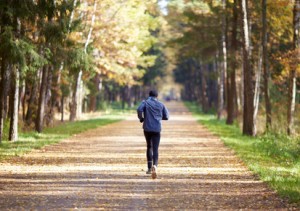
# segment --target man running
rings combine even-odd
[[[146,151],[148,166],[147,174],[152,174],[152,178],[154,179],[157,177],[158,155],[158,151],[160,140],[161,124],[161,120],[169,120],[169,114],[167,109],[164,104],[157,100],[158,93],[154,90],[149,91],[149,98],[141,103],[137,110],[138,117],[141,123],[143,123],[144,134],[147,144],[147,151]]]

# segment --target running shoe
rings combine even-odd
[[[157,177],[157,166],[153,165],[152,170],[152,179],[156,179]]]
[[[146,172],[146,174],[152,174],[152,171],[150,167]]]

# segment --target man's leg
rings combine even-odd
[[[147,158],[147,162],[148,170],[151,169],[152,165],[153,156],[153,152],[151,138],[151,133],[149,132],[144,131],[144,135],[146,140],[147,146],[146,154]]]
[[[152,133],[152,137],[151,142],[152,140],[153,156],[153,165],[151,175],[152,173],[152,179],[156,179],[157,177],[157,173],[158,157],[158,151],[160,140],[160,133]]]
[[[158,159],[159,155],[158,151],[160,142],[160,134],[159,132],[157,133],[153,133],[152,138],[153,155],[153,163],[154,161],[153,166],[154,164],[157,168],[158,163]]]

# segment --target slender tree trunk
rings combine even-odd
[[[258,58],[259,58],[257,71],[256,78],[255,86],[254,101],[254,121],[256,121],[257,116],[259,107],[260,89],[262,66],[262,62],[263,58],[262,53],[262,49],[260,46],[259,50],[259,54]],[[256,124],[255,125],[254,132],[256,135],[257,131]]]
[[[25,80],[23,80],[21,87],[20,85],[19,93],[20,97],[19,95],[19,111],[20,109],[20,105],[22,108],[22,120],[24,123],[25,118],[25,114],[26,112],[25,108],[26,104],[25,105],[26,99],[26,87]]]
[[[6,114],[5,108],[5,104],[7,100],[6,98],[8,89],[8,84],[9,72],[6,63],[5,58],[2,57],[1,68],[1,81],[0,98],[0,143],[1,143],[3,135],[3,131],[5,118]]]
[[[222,37],[221,41],[222,45],[222,67],[220,72],[219,81],[220,79],[219,86],[219,94],[218,115],[218,119],[221,119],[223,110],[224,108],[224,96],[225,84],[227,68],[227,30],[226,11],[226,0],[222,0],[222,8],[223,12],[222,17]]]
[[[53,79],[55,72],[54,74],[54,69],[53,65],[49,65],[48,69],[47,86],[45,102],[45,122],[48,127],[53,121],[54,117],[54,106],[56,97],[56,95],[55,91],[52,91],[56,88],[54,84],[54,88],[53,86]]]
[[[237,113],[237,103],[236,82],[236,78],[237,60],[236,62],[237,54],[237,33],[238,17],[237,0],[234,0],[233,11],[232,31],[232,35],[231,46],[232,50],[231,53],[230,68],[227,75],[228,77],[227,79],[228,83],[227,90],[228,90],[227,111],[227,115],[226,124],[230,124],[229,125],[233,124],[235,117],[236,119]]]
[[[291,136],[294,132],[294,117],[295,109],[296,89],[296,68],[297,66],[300,62],[300,15],[300,0],[295,0],[294,7],[293,15],[294,15],[293,21],[294,27],[294,45],[295,55],[297,59],[296,60],[295,64],[291,65],[293,66],[289,77],[289,85],[288,102],[287,123],[288,123],[287,128],[287,133]]]
[[[39,100],[38,107],[36,123],[35,128],[37,132],[41,133],[43,128],[44,116],[45,106],[47,87],[48,70],[49,66],[47,65],[46,64],[43,68],[41,85],[40,88]]]
[[[93,84],[95,88],[95,90],[90,92],[90,98],[89,111],[93,111],[92,112],[96,111],[97,107],[97,97],[99,96],[99,92],[101,91],[102,86],[102,82],[100,74],[96,74],[94,78],[93,79]]]
[[[33,119],[32,120],[33,115],[31,115],[37,111],[37,109],[36,109],[38,104],[37,101],[38,97],[38,93],[40,77],[42,71],[40,70],[39,69],[37,75],[36,80],[33,80],[32,88],[31,89],[30,93],[30,97],[28,101],[27,110],[25,118],[26,125],[28,125],[28,126],[32,123]]]
[[[126,86],[122,87],[121,92],[121,97],[122,109],[125,109],[126,97],[126,89],[125,91],[126,87],[124,87]]]
[[[254,72],[251,66],[250,52],[250,39],[249,32],[248,17],[247,0],[241,0],[240,3],[241,14],[242,20],[242,32],[243,54],[243,65],[244,79],[243,77],[244,85],[244,95],[243,118],[243,134],[246,135],[254,136],[255,134],[254,108]]]
[[[75,76],[75,88],[73,92],[72,99],[72,103],[70,105],[70,115],[69,120],[72,121],[70,122],[75,121],[77,112],[78,102],[78,93],[81,80],[82,71],[81,71],[76,75]]]
[[[18,114],[19,96],[19,79],[20,75],[19,70],[15,67],[17,66],[13,65],[13,78],[14,80],[12,82],[14,86],[12,92],[13,95],[11,96],[13,100],[13,104],[11,105],[13,109],[12,108],[10,123],[9,140],[12,141],[17,141],[18,137]]]
[[[62,95],[61,100],[61,122],[64,122],[64,95]]]
[[[77,108],[76,113],[77,111],[76,116],[78,118],[80,118],[82,114],[83,104],[83,98],[84,94],[83,90],[84,92],[83,86],[82,75],[80,78],[78,90],[77,95],[78,93],[77,98]],[[81,73],[83,73],[82,70]]]
[[[224,110],[224,84],[225,80],[224,75],[224,62],[219,63],[219,65],[218,65],[220,68],[218,72],[218,81],[217,79],[218,85],[218,101],[217,118],[220,119],[221,119],[223,108]]]
[[[266,115],[266,130],[268,131],[270,128],[272,124],[272,117],[271,106],[269,90],[269,76],[268,63],[268,59],[267,38],[267,0],[262,0],[262,25],[263,23],[262,30],[262,57],[263,77],[263,82],[264,84],[263,89],[265,101]]]
[[[90,100],[89,111],[91,112],[95,112],[96,110],[96,104],[97,102],[96,95],[92,94],[94,95],[90,95]]]
[[[4,111],[3,116],[5,121],[9,116],[10,118],[10,111],[9,107],[10,109],[9,102],[9,94],[11,90],[11,78],[12,66],[13,65],[9,64],[7,66],[7,75],[8,73],[6,84],[7,84],[6,87],[4,99],[4,105],[3,107]]]
[[[126,88],[127,92],[127,99],[128,107],[131,108],[133,107],[132,94],[132,86],[131,85],[127,85],[127,90]]]

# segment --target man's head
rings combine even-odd
[[[153,90],[152,89],[149,93],[149,97],[157,97],[158,95],[157,91]]]

